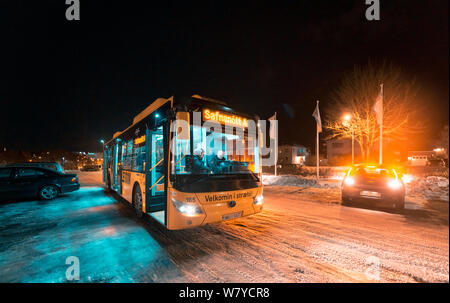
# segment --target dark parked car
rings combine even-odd
[[[83,166],[80,170],[83,171],[97,171],[101,170],[101,166],[99,165],[87,165]]]
[[[57,171],[61,173],[63,173],[63,170],[61,165],[57,162],[28,162],[24,163],[14,163],[6,164],[5,167],[36,167],[45,168]]]
[[[13,167],[0,167],[0,200],[30,197],[38,197],[42,199],[50,200],[56,198],[61,193],[71,192],[79,189],[80,185],[78,177],[76,174],[67,174],[48,169],[35,167]]]
[[[346,204],[362,202],[369,203],[373,206],[391,206],[398,209],[403,209],[405,204],[405,188],[403,182],[395,169],[376,165],[354,165],[349,171],[345,177],[342,184],[342,203]]]

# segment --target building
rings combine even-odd
[[[279,164],[293,164],[304,165],[308,159],[310,153],[309,149],[302,145],[295,144],[293,145],[283,145],[279,146],[278,151],[279,152],[278,161]]]
[[[445,166],[445,160],[447,160],[446,150],[443,148],[436,148],[431,151],[408,151],[408,166],[426,166],[436,164]]]
[[[433,153],[432,151],[408,151],[408,165],[411,166],[426,166],[430,158],[432,157]]]

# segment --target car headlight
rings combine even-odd
[[[175,208],[181,213],[188,216],[192,216],[194,215],[203,213],[203,212],[200,206],[196,204],[190,203],[186,203],[173,199],[172,198],[172,202]]]
[[[256,196],[253,203],[256,205],[261,205],[263,202],[263,195],[258,195],[260,196]]]
[[[349,186],[353,186],[355,183],[355,181],[353,177],[346,177],[344,180],[345,185]]]
[[[390,188],[395,190],[400,188],[402,187],[402,183],[398,180],[397,179],[393,179],[388,182],[388,185]]]

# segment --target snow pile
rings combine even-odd
[[[309,176],[309,177],[294,175],[281,175],[277,176],[273,175],[268,175],[264,174],[263,177],[263,185],[286,186],[305,187],[328,188],[334,188],[340,186],[339,180],[329,180],[325,179],[318,182],[316,178]]]
[[[424,196],[428,200],[436,200],[449,201],[449,179],[444,177],[434,176],[430,176],[426,177],[420,178],[415,179],[406,185],[406,191],[407,195],[412,196]]]

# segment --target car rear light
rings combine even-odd
[[[393,179],[388,182],[388,186],[392,189],[394,190],[398,189],[402,187],[402,183],[398,180],[397,179]]]
[[[353,186],[355,183],[355,181],[353,177],[351,177],[347,176],[344,180],[345,185],[349,186]]]

